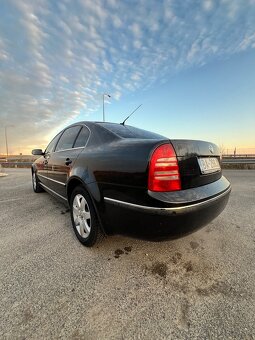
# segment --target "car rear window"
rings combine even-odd
[[[75,140],[81,128],[81,126],[74,126],[69,128],[68,128],[64,131],[59,140],[56,147],[55,151],[59,151],[63,150],[70,149],[72,148]]]
[[[137,128],[131,126],[118,124],[104,123],[98,123],[98,124],[106,129],[122,138],[128,138],[147,139],[160,139],[165,138],[164,136],[151,132]]]
[[[78,136],[75,142],[74,147],[75,148],[80,147],[84,147],[86,144],[89,137],[89,133],[90,134],[88,129],[84,127],[83,127],[81,131],[80,131]]]

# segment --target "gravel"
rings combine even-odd
[[[255,170],[225,170],[225,176],[231,181],[233,189],[228,206],[220,216],[206,227],[182,239],[159,242],[150,242],[119,236],[108,237],[97,247],[88,250],[78,242],[71,227],[70,216],[66,208],[47,193],[35,194],[32,190],[30,170],[26,169],[5,169],[9,176],[0,178],[0,339],[7,339],[255,339],[255,269],[254,265],[255,243]]]

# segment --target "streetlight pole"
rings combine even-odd
[[[108,98],[112,97],[108,94],[104,93],[103,96],[103,122],[105,122],[105,114],[104,101],[105,96],[110,97]]]
[[[9,125],[5,126],[5,135],[6,149],[6,163],[8,160],[8,145],[7,132],[7,128],[10,127],[14,127],[12,125]]]

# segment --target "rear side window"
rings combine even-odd
[[[58,134],[58,135],[54,137],[52,141],[50,142],[45,151],[45,153],[49,153],[53,152],[53,151],[58,140],[61,133]]]
[[[54,151],[59,151],[72,148],[77,135],[81,128],[81,126],[75,126],[67,129],[66,129],[60,138],[56,147],[56,150]]]
[[[75,142],[74,146],[75,148],[78,147],[84,147],[86,144],[88,140],[90,132],[89,131],[86,127],[82,127],[82,128]]]
[[[120,137],[124,138],[128,138],[155,139],[159,139],[166,138],[158,134],[144,130],[130,126],[123,125],[119,124],[103,123],[99,123],[101,126],[112,132]]]

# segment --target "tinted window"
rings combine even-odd
[[[82,147],[86,145],[89,135],[89,130],[87,128],[83,127],[78,136],[75,143],[74,147]]]
[[[79,126],[75,126],[67,129],[66,129],[62,135],[59,140],[55,151],[58,151],[72,148],[76,137],[81,127]]]
[[[58,134],[58,135],[54,137],[52,141],[50,142],[45,151],[46,153],[50,153],[53,152],[54,149],[59,137],[61,133]]]
[[[159,139],[166,138],[161,135],[144,130],[140,129],[130,126],[124,126],[120,124],[100,123],[101,127],[102,126],[108,130],[123,138],[132,138],[151,139]]]

